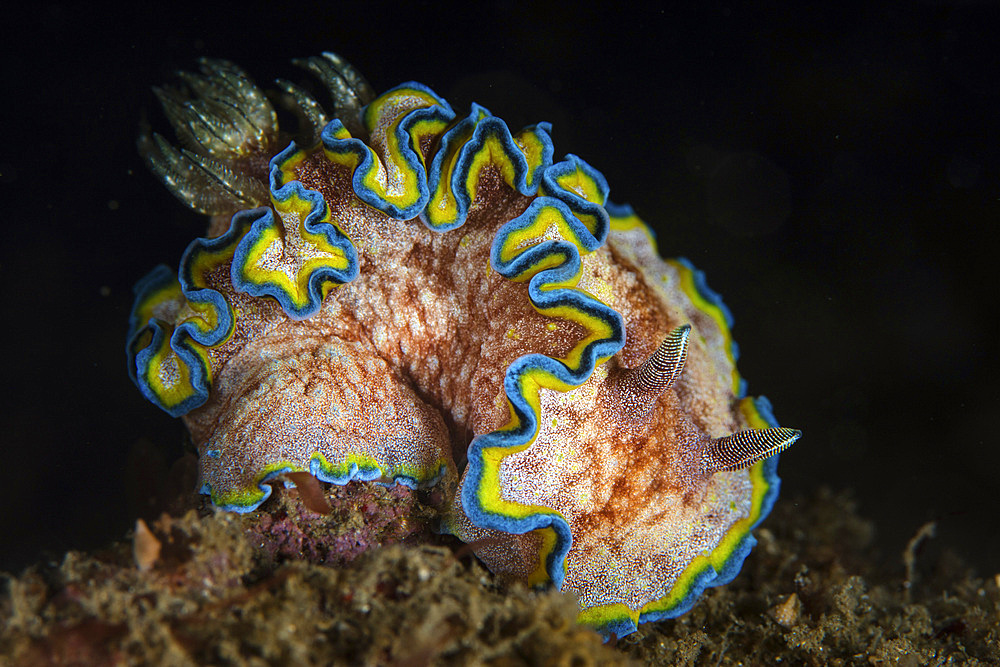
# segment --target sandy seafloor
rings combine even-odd
[[[782,8],[709,0],[679,5],[587,9],[562,3],[206,3],[27,3],[4,10],[0,161],[3,427],[0,431],[0,570],[4,570],[2,660],[35,664],[64,656],[85,664],[125,656],[240,664],[255,655],[270,663],[327,659],[405,664],[496,660],[498,664],[626,659],[665,664],[949,664],[973,659],[995,664],[1000,540],[1000,439],[995,428],[1000,395],[1000,290],[996,289],[1000,203],[1000,7],[976,2],[789,4]],[[134,148],[141,118],[170,133],[151,90],[208,56],[236,61],[265,87],[276,78],[309,79],[289,61],[326,50],[341,52],[381,92],[410,79],[428,84],[460,113],[478,101],[515,128],[550,120],[557,156],[575,152],[606,175],[614,202],[629,202],[656,231],[663,255],[689,257],[733,311],[740,369],[753,395],[767,394],[781,423],[805,434],[781,459],[782,494],[739,578],[707,595],[682,619],[644,627],[608,648],[570,622],[574,603],[555,595],[499,590],[472,558],[451,544],[381,549],[336,568],[282,560],[308,542],[301,528],[259,550],[245,539],[248,518],[188,516],[177,506],[170,522],[159,521],[167,469],[186,452],[183,426],[146,403],[126,375],[123,347],[133,284],[159,262],[175,266],[188,243],[205,231],[204,219],[185,209],[146,171]],[[378,527],[416,500],[392,497],[342,512],[311,541],[313,559],[357,553],[373,541],[402,539],[427,516],[379,537]],[[143,515],[164,552],[147,573],[135,570],[129,531]],[[903,567],[907,542],[930,521],[937,531],[914,548],[913,577]]]

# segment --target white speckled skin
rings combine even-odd
[[[271,301],[246,298],[221,278],[216,287],[243,308],[233,339],[214,353],[217,367],[209,402],[184,417],[202,456],[202,480],[218,493],[255,486],[263,469],[283,463],[306,470],[315,451],[333,463],[359,451],[394,469],[444,466],[451,481],[473,436],[498,429],[508,417],[501,381],[509,363],[530,351],[562,358],[584,333],[578,324],[541,315],[529,303],[526,284],[508,281],[489,268],[489,250],[498,227],[525,209],[529,199],[514,194],[497,179],[481,183],[481,194],[462,229],[441,234],[413,220],[401,222],[351,200],[354,194],[317,181],[340,226],[360,250],[359,278],[329,293],[319,314],[302,321],[293,320]],[[556,509],[570,522],[574,535],[566,582],[588,605],[622,602],[635,609],[667,592],[694,555],[714,548],[732,524],[748,515],[751,489],[746,470],[709,476],[698,473],[699,456],[709,440],[745,428],[732,391],[733,370],[718,323],[697,308],[680,287],[677,269],[659,259],[645,232],[613,230],[606,246],[585,257],[580,286],[620,312],[626,325],[626,346],[582,386],[565,394],[544,389],[540,433],[531,448],[504,460],[505,499]],[[619,398],[613,378],[645,361],[671,329],[686,323],[695,325],[685,366],[677,384],[642,413]],[[483,556],[496,571],[525,579],[537,565],[531,536],[503,538],[524,543],[517,549],[484,550]],[[457,519],[466,539],[494,534]],[[608,586],[608,576],[632,584]]]

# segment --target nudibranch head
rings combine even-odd
[[[472,445],[485,449],[466,472],[456,532],[467,540],[482,540],[481,556],[497,574],[531,582],[552,581],[580,595],[583,621],[620,636],[636,629],[636,623],[676,616],[688,610],[704,587],[729,582],[754,543],[749,531],[769,510],[777,488],[762,460],[790,446],[800,435],[798,431],[763,426],[764,403],[744,402],[745,418],[763,430],[747,430],[712,439],[689,417],[671,386],[682,374],[690,324],[672,332],[652,356],[636,369],[624,369],[612,361],[598,367],[584,384],[569,394],[546,389],[540,392],[541,423],[529,448],[492,453],[488,435]],[[484,480],[492,477],[501,494],[483,494]]]
[[[204,60],[201,75],[183,75],[184,87],[157,91],[184,148],[179,150],[157,135],[144,135],[139,146],[154,172],[188,206],[213,216],[208,236],[189,245],[176,275],[161,265],[137,285],[128,339],[129,372],[145,396],[170,414],[183,417],[199,450],[201,488],[218,507],[243,512],[257,508],[270,494],[269,478],[306,472],[334,484],[360,480],[439,486],[453,499],[442,527],[470,543],[494,572],[505,578],[561,587],[579,595],[582,620],[608,634],[626,635],[641,622],[683,614],[705,587],[730,581],[755,542],[750,531],[768,513],[777,493],[776,455],[799,438],[799,431],[777,427],[766,399],[749,399],[737,370],[730,313],[689,262],[660,259],[650,230],[629,207],[610,203],[605,177],[576,155],[555,161],[547,122],[515,132],[478,104],[461,117],[431,89],[411,81],[376,97],[362,77],[337,55],[326,54],[298,63],[323,80],[333,101],[331,113],[295,83],[278,81],[280,97],[303,121],[292,141],[281,131],[269,99],[236,65]]]

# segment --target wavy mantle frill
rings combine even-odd
[[[227,231],[217,238],[196,240],[186,249],[175,277],[166,266],[158,266],[136,286],[127,342],[130,375],[146,398],[174,417],[189,413],[209,400],[214,368],[242,318],[255,307],[251,298],[235,303],[219,288],[227,283],[246,298],[270,297],[291,320],[312,318],[332,289],[356,278],[360,267],[357,249],[321,194],[295,178],[297,165],[320,157],[334,170],[347,174],[357,202],[399,220],[419,219],[431,230],[442,233],[462,227],[475,201],[484,168],[496,170],[508,187],[531,200],[524,212],[501,226],[492,243],[490,262],[494,270],[509,281],[527,281],[530,304],[543,315],[571,321],[588,333],[561,359],[531,352],[511,362],[502,381],[509,415],[505,426],[472,439],[460,501],[464,513],[475,526],[516,534],[538,531],[543,545],[532,581],[562,587],[573,536],[568,521],[551,507],[526,505],[505,499],[500,470],[503,459],[531,447],[539,431],[542,389],[566,392],[587,382],[597,367],[622,350],[626,330],[619,312],[579,286],[582,257],[601,249],[612,230],[653,234],[628,207],[609,204],[605,177],[573,154],[554,164],[549,123],[539,123],[513,135],[505,123],[477,104],[459,121],[450,106],[427,87],[410,82],[387,92],[366,107],[362,118],[368,142],[353,136],[339,119],[324,125],[317,148],[304,149],[293,143],[269,160],[270,205],[236,213]],[[777,455],[750,467],[752,490],[749,515],[737,522],[715,549],[692,560],[670,592],[637,610],[620,603],[585,608],[580,619],[607,634],[627,635],[641,622],[676,616],[687,611],[704,588],[731,581],[755,542],[750,532],[768,513],[778,492]],[[362,451],[333,462],[316,452],[308,471],[326,481],[343,484],[351,480],[392,480],[414,486],[433,484],[444,476],[448,464],[433,458],[401,466]],[[717,323],[732,364],[738,353],[730,335],[731,315],[697,270],[685,260],[673,260],[682,288],[694,305]],[[267,479],[300,467],[279,462],[260,468],[249,487],[218,494],[206,487],[216,505],[240,512],[252,511],[270,495]],[[732,389],[751,428],[776,426],[766,399],[744,399],[745,385],[733,367]]]

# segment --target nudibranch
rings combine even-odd
[[[130,374],[146,398],[173,416],[182,416],[199,451],[201,488],[220,509],[251,512],[269,496],[271,478],[302,470],[336,485],[362,479],[420,487],[438,484],[451,500],[441,528],[472,544],[478,556],[501,578],[553,585],[579,595],[582,621],[618,637],[636,629],[637,623],[680,615],[706,588],[732,580],[755,541],[750,531],[768,514],[778,491],[777,454],[797,440],[801,432],[777,426],[767,400],[748,398],[737,370],[730,313],[687,260],[661,260],[652,232],[628,206],[612,204],[604,176],[576,155],[555,162],[549,124],[541,121],[516,133],[479,104],[462,117],[426,85],[408,82],[376,97],[360,74],[333,53],[298,62],[320,79],[332,103],[325,107],[301,86],[280,79],[271,98],[300,119],[295,136],[279,131],[276,107],[240,68],[226,61],[204,60],[200,74],[182,74],[180,86],[156,90],[183,148],[145,132],[139,146],[150,167],[180,200],[211,217],[208,234],[188,246],[176,274],[162,265],[138,283],[127,343]]]

